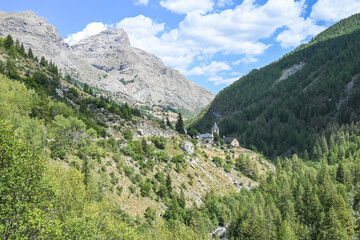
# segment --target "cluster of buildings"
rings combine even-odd
[[[219,137],[219,128],[215,121],[210,133],[200,134],[198,136],[198,140],[202,141],[205,144],[210,144],[219,145],[219,142],[216,142],[214,139],[214,134],[217,134]],[[237,139],[233,137],[227,137],[223,136],[223,139],[225,144],[229,144],[234,147],[239,147],[240,145]]]

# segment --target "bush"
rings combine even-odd
[[[214,157],[213,160],[212,160],[217,167],[222,167],[223,163],[222,164],[222,159],[219,157]]]
[[[152,141],[158,149],[165,149],[167,141],[166,138],[161,136],[162,137],[156,137],[156,136],[152,138]]]
[[[133,139],[133,135],[131,129],[128,128],[126,129],[122,132],[123,137],[127,140],[130,141]]]
[[[129,185],[129,189],[132,194],[134,194],[136,192],[136,188],[135,185],[131,185],[130,187]]]
[[[130,177],[134,172],[134,168],[133,168],[129,166],[125,166],[124,169],[124,173],[125,171],[126,176]]]
[[[124,186],[118,186],[117,189],[117,193],[120,197],[122,195],[123,187]]]
[[[158,152],[156,155],[156,157],[157,161],[161,162],[165,162],[165,163],[169,162],[170,159],[169,155],[165,152]]]
[[[185,159],[183,155],[177,155],[173,157],[172,162],[177,163],[184,163],[185,161]]]

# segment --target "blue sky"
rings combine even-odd
[[[57,28],[60,35],[71,45],[84,38],[96,34],[105,29],[117,27],[125,29],[128,34],[132,45],[143,49],[161,58],[166,65],[177,69],[192,81],[216,93],[253,69],[261,67],[276,60],[302,43],[307,41],[327,27],[344,18],[356,13],[360,12],[360,0],[206,0],[107,0],[97,1],[65,0],[59,1],[21,0],[3,1],[0,10],[7,12],[15,12],[31,10]]]

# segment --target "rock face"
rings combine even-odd
[[[62,73],[69,73],[73,78],[82,82],[86,82],[90,85],[106,91],[117,90],[123,98],[128,100],[132,99],[127,93],[127,91],[123,84],[119,83],[104,71],[102,71],[92,66],[85,60],[74,54],[69,46],[58,33],[55,27],[47,23],[45,19],[37,16],[32,11],[28,11],[16,13],[6,13],[0,11],[0,36],[6,37],[10,33],[15,41],[16,38],[22,43],[23,43],[26,49],[31,47],[34,53],[39,59],[43,56],[48,60],[53,62],[61,69]]]
[[[86,39],[71,47],[59,35],[55,27],[47,23],[45,19],[37,16],[31,11],[15,13],[0,12],[0,36],[5,37],[10,34],[24,44],[27,50],[30,46],[37,57],[44,56],[47,60],[52,61],[60,68],[61,72],[69,74],[75,79],[104,91],[121,101],[136,102],[152,105],[169,106],[176,109],[184,108],[195,114],[197,113],[213,99],[215,95],[185,78],[176,70],[168,68],[162,63],[160,59],[140,49],[131,47],[127,34],[121,29],[107,30]]]
[[[149,53],[137,48],[131,47],[129,39],[125,31],[120,29],[107,30],[83,40],[72,46],[73,51],[82,58],[87,60],[93,66],[108,73],[119,82],[123,83],[128,92],[139,102],[151,105],[170,106],[174,108],[184,108],[194,113],[205,107],[214,97],[214,94],[210,92],[190,81],[180,74],[179,71],[166,67],[160,59]]]

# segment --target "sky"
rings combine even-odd
[[[217,93],[253,69],[262,67],[278,59],[338,21],[351,15],[360,12],[360,0],[104,0],[100,1],[88,0],[63,0],[59,1],[39,0],[14,0],[8,1],[2,0],[0,11],[11,12],[17,12],[31,10],[56,27],[60,35],[71,45],[85,38],[110,28],[123,28],[128,34],[132,46],[140,48],[149,52],[160,58],[167,66],[177,69],[190,80],[211,91]]]

